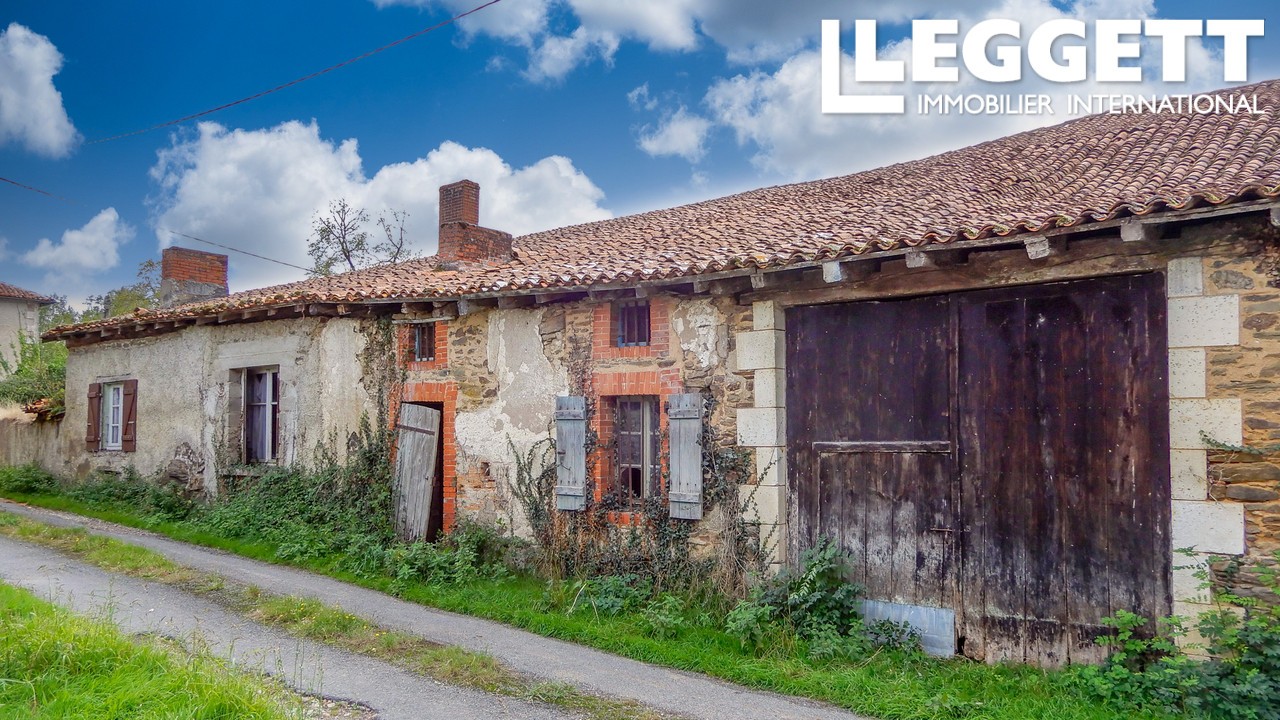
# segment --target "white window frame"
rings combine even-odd
[[[277,434],[279,421],[280,399],[278,392],[280,383],[278,367],[260,367],[258,368],[247,368],[243,371],[242,388],[243,397],[242,420],[243,453],[245,462],[252,464],[278,463],[280,451]],[[266,426],[264,433],[268,457],[262,458],[250,458],[250,437],[254,430],[249,426],[254,414],[250,409],[256,406],[265,407],[264,415]],[[271,376],[267,384],[268,400],[264,403],[252,403],[252,385],[255,377],[261,375]]]
[[[102,384],[101,409],[100,413],[101,433],[100,445],[103,450],[121,451],[123,447],[124,413],[124,382],[115,382]]]

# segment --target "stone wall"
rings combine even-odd
[[[512,443],[520,453],[552,435],[555,397],[568,394],[586,395],[594,409],[608,395],[708,391],[716,401],[708,421],[727,446],[735,443],[736,411],[751,404],[750,377],[731,371],[735,331],[750,325],[749,310],[727,297],[690,297],[659,295],[651,298],[653,341],[648,348],[613,348],[601,338],[601,318],[610,305],[606,302],[579,301],[512,309],[484,309],[441,323],[448,343],[445,362],[415,363],[401,357],[407,372],[403,396],[406,401],[453,403],[457,414],[452,424],[446,411],[444,492],[446,524],[461,516],[505,523],[522,532],[526,525],[511,492]],[[403,326],[401,350],[409,349],[411,326]],[[602,455],[595,464],[602,473],[608,462]]]
[[[237,373],[242,368],[278,366],[280,374],[280,463],[308,462],[319,446],[331,447],[340,458],[345,454],[350,436],[357,431],[362,413],[377,419],[377,388],[364,385],[361,356],[375,328],[354,320],[308,318],[235,325],[194,327],[150,338],[104,342],[70,350],[67,369],[66,415],[63,420],[38,431],[19,422],[0,424],[0,445],[11,448],[0,460],[8,464],[35,462],[60,476],[82,478],[94,471],[121,471],[129,467],[148,477],[165,476],[195,492],[216,492],[220,472],[239,460],[230,425],[238,414]],[[95,450],[85,444],[89,384],[136,378],[137,382],[136,452]]]

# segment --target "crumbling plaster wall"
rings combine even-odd
[[[668,303],[671,339],[669,352],[646,357],[600,359],[592,357],[593,317],[599,302],[583,301],[513,309],[477,311],[448,322],[448,368],[408,371],[406,381],[410,383],[447,383],[456,386],[456,506],[458,516],[510,524],[519,534],[527,527],[511,489],[514,466],[510,442],[521,453],[552,435],[555,397],[567,394],[592,395],[592,379],[604,374],[645,372],[678,368],[685,392],[708,391],[716,399],[710,421],[726,444],[733,444],[735,409],[751,406],[750,380],[731,372],[734,329],[750,328],[750,307],[737,306],[731,298],[658,296],[652,302]]]
[[[53,441],[36,447],[32,460],[61,475],[83,478],[95,470],[120,471],[129,466],[146,476],[164,475],[194,491],[217,492],[218,471],[239,460],[236,429],[228,419],[238,416],[239,396],[234,387],[239,369],[278,366],[280,373],[280,463],[309,462],[320,444],[330,445],[341,458],[364,413],[377,422],[376,388],[367,388],[362,381],[360,359],[371,329],[355,320],[310,318],[270,321],[237,325],[195,327],[156,337],[105,342],[71,350],[67,370],[67,413]],[[87,393],[90,383],[137,378],[136,452],[93,451],[86,447]]]

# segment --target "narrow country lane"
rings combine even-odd
[[[538,635],[487,620],[429,608],[317,574],[258,561],[89,518],[0,500],[0,510],[54,525],[85,528],[89,531],[153,550],[176,563],[273,593],[315,598],[384,627],[413,634],[436,643],[489,654],[512,669],[540,679],[569,684],[586,693],[634,700],[664,713],[710,720],[856,720],[859,716],[813,701],[749,689],[698,674],[660,667]],[[479,704],[455,715],[442,710],[439,717],[553,717],[543,709],[501,701],[480,693],[451,690],[460,698],[475,696]],[[26,553],[48,553],[52,566],[76,567],[59,555],[5,540],[1,548],[0,575],[20,585],[33,586],[10,573],[41,579],[31,560],[13,560],[17,548]],[[143,597],[173,597],[177,608],[208,606],[199,600],[165,587],[158,586]],[[383,717],[432,717],[428,701],[419,700],[412,715],[383,714]],[[299,641],[271,630],[279,648],[288,648]],[[337,658],[351,656],[312,646],[307,651]],[[323,680],[329,689],[334,678],[334,663],[327,663]],[[114,587],[138,586],[135,580],[117,579]],[[185,614],[207,621],[213,616],[203,611]],[[104,572],[82,568],[109,584]],[[51,586],[46,579],[38,592]],[[374,661],[356,658],[361,664]]]
[[[548,719],[570,717],[555,709],[448,685],[399,669],[388,663],[336,650],[250,621],[199,598],[167,586],[115,575],[70,559],[54,551],[0,537],[0,579],[82,614],[108,618],[129,633],[153,633],[206,647],[213,655],[232,658],[239,667],[270,673],[302,692],[361,703],[375,710],[381,720],[443,720],[493,718],[527,718]]]

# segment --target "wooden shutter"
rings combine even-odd
[[[562,396],[556,398],[555,422],[556,426],[557,483],[556,487],[557,509],[569,511],[582,511],[585,507],[586,453],[586,407],[585,398],[581,396]]]
[[[703,517],[702,496],[702,423],[704,399],[700,393],[671,395],[668,408],[670,460],[670,480],[669,495],[670,517],[679,519],[699,520]]]
[[[100,449],[100,428],[102,389],[101,383],[94,383],[89,386],[87,404],[87,415],[86,448],[90,451],[96,451]]]
[[[134,379],[124,380],[123,387],[123,397],[121,443],[121,451],[126,452],[136,452],[136,405],[138,380]]]

